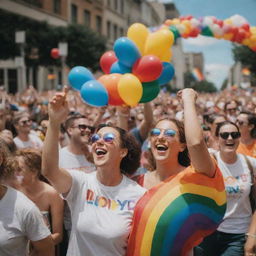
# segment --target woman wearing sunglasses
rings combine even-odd
[[[124,256],[133,213],[133,209],[138,199],[144,194],[145,190],[135,182],[125,176],[130,175],[139,167],[140,153],[140,148],[133,137],[121,129],[113,126],[108,126],[100,127],[91,138],[91,148],[97,171],[90,173],[86,173],[75,171],[69,171],[59,168],[58,158],[58,134],[60,125],[66,118],[68,111],[65,88],[65,92],[57,93],[50,102],[49,107],[49,125],[44,143],[42,163],[43,169],[42,174],[45,175],[58,192],[63,194],[71,210],[72,227],[67,256],[93,255],[120,256]]]
[[[250,112],[245,111],[241,111],[237,117],[236,124],[237,124],[239,128],[241,133],[241,137],[239,146],[237,150],[238,153],[244,154],[252,157],[256,157],[256,115]]]
[[[245,156],[236,152],[239,144],[240,134],[239,128],[236,124],[229,121],[226,121],[217,125],[216,132],[216,136],[218,137],[219,147],[219,152],[215,153],[216,160],[224,178],[225,188],[227,196],[227,209],[223,221],[215,232],[211,235],[205,238],[203,242],[198,249],[200,252],[196,255],[204,255],[208,256],[223,255],[241,256],[256,255],[255,253],[253,254],[255,248],[256,228],[256,216],[254,216],[252,221],[252,210],[249,196],[252,183],[252,178],[251,171],[256,168],[256,162],[255,158]],[[247,242],[246,239],[246,233],[247,235]]]
[[[215,163],[214,159],[211,158],[204,140],[195,105],[197,94],[193,89],[184,89],[177,94],[182,101],[184,108],[184,125],[179,121],[172,119],[163,119],[157,122],[155,126],[151,131],[149,140],[153,163],[154,167],[154,171],[138,176],[137,182],[149,190],[139,201],[135,209],[132,230],[128,244],[128,256],[173,255],[177,256],[184,255],[191,255],[193,247],[199,243],[202,238],[214,231],[222,219],[225,211],[225,194],[223,180],[222,176]],[[207,213],[218,211],[212,222],[203,209],[214,201],[213,208]],[[199,202],[202,198],[203,204]]]

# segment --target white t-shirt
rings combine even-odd
[[[227,194],[227,207],[223,222],[222,222],[218,228],[218,231],[235,234],[246,233],[251,221],[252,211],[249,198],[249,195],[252,182],[250,170],[246,162],[245,157],[241,154],[237,154],[238,157],[236,162],[233,164],[228,164],[223,162],[220,157],[219,151],[216,155],[219,167],[223,175],[225,185],[225,189]],[[253,168],[255,174],[256,163],[256,159],[251,157],[247,156]]]
[[[27,148],[41,149],[43,147],[43,143],[41,139],[40,138],[33,134],[29,134],[29,140],[27,141],[22,141],[20,138],[16,137],[14,138],[14,142],[18,149]]]
[[[59,167],[69,170],[79,170],[84,172],[89,173],[96,170],[94,164],[90,163],[86,158],[84,155],[78,155],[71,153],[68,149],[68,147],[65,147],[61,149],[59,153]]]
[[[81,172],[71,171],[72,179],[72,187],[66,198],[71,211],[72,219],[72,227],[67,256],[94,256],[98,255],[111,256],[121,256],[125,255],[126,247],[132,219],[134,207],[139,198],[145,193],[146,189],[142,187],[135,182],[123,175],[123,178],[120,184],[116,186],[106,186],[97,181],[96,172],[88,174]]]
[[[49,230],[44,223],[43,218],[39,210],[35,204],[31,201],[22,193],[10,187],[7,187],[7,192],[0,201],[0,256],[25,256],[27,247],[28,240],[34,241],[38,241],[43,239],[47,237],[51,234]]]

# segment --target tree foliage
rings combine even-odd
[[[188,72],[184,73],[184,87],[187,88],[192,88],[199,92],[207,92],[212,93],[217,91],[217,89],[213,83],[209,82],[206,80],[201,81],[197,81],[194,76],[193,76],[191,72]]]
[[[21,16],[1,10],[0,11],[0,21],[1,19],[0,28],[0,59],[6,59],[13,58],[20,55],[19,47],[15,42],[15,31],[22,30],[26,32],[26,42],[25,49],[26,65],[42,65],[46,66],[55,65],[60,65],[60,60],[53,59],[50,54],[52,48],[57,48],[59,42],[68,42],[68,55],[66,59],[66,64],[70,67],[81,65],[90,68],[94,71],[98,69],[99,58],[105,50],[106,39],[82,25],[70,25],[66,27],[57,27],[51,26],[45,22],[40,22]],[[33,49],[38,49],[38,58],[31,59],[31,53]]]
[[[251,72],[256,73],[256,52],[252,50],[248,47],[244,46],[237,46],[235,44],[233,50],[232,48],[234,59],[235,61],[239,61],[241,62],[243,66],[245,66],[249,68]]]
[[[221,90],[225,90],[227,88],[228,84],[228,79],[225,79],[222,84],[221,89]]]
[[[196,81],[194,88],[196,91],[201,92],[205,92],[212,93],[217,92],[217,89],[213,83],[205,80],[197,82]]]

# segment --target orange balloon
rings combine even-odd
[[[114,74],[104,75],[102,76],[97,80],[102,83],[107,90],[108,92],[109,97],[108,104],[111,105],[116,106],[123,105],[124,103],[119,94],[117,87],[119,81],[122,76],[122,74],[112,73]]]

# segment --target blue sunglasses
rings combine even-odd
[[[91,137],[91,142],[92,144],[96,142],[100,139],[103,138],[104,142],[111,143],[112,143],[115,138],[115,135],[112,133],[105,133],[103,136],[99,134],[93,134]]]
[[[165,129],[153,128],[151,131],[151,136],[158,136],[160,135],[162,130],[164,131],[164,136],[169,137],[174,137],[176,133],[176,131],[171,129]]]

